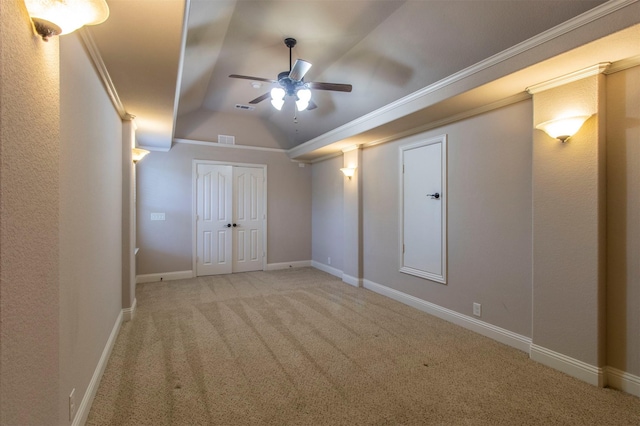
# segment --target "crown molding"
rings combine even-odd
[[[263,147],[244,145],[234,145],[220,144],[216,142],[186,139],[178,138],[174,138],[172,142],[177,143],[206,146],[217,148],[239,149],[259,151],[267,152],[282,153],[286,153],[289,151],[285,149]]]
[[[603,72],[607,75],[622,71],[640,65],[640,54],[632,57],[611,63],[611,65]]]
[[[561,86],[589,77],[604,73],[611,64],[612,63],[607,62],[605,63],[600,63],[565,75],[537,84],[529,87],[525,90],[532,95],[541,92],[557,87]]]
[[[475,74],[499,64],[511,58],[557,38],[639,1],[640,0],[610,0],[584,13],[548,30],[449,76],[402,98],[306,142],[290,150],[289,155],[293,158],[307,154],[334,142],[346,138],[345,133],[351,136],[363,132],[359,128],[363,127],[367,130],[377,127],[398,118],[394,114],[394,110],[404,107],[437,91],[461,81]]]
[[[131,120],[136,117],[127,112],[119,97],[116,89],[111,78],[97,46],[89,30],[89,29],[82,27],[78,32],[86,50],[90,57],[96,69],[108,95],[121,119],[126,120]]]

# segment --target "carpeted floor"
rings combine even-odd
[[[640,425],[640,399],[618,391],[594,387],[533,362],[524,353],[371,292],[346,285],[334,277],[310,267],[269,272],[256,272],[138,285],[137,296],[138,307],[134,320],[123,325],[86,424],[90,425]]]

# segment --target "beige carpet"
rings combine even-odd
[[[640,425],[640,399],[621,392],[594,387],[533,362],[524,353],[371,292],[346,285],[334,277],[309,267],[270,272],[255,272],[139,285],[137,293],[138,308],[134,320],[123,325],[87,421],[88,425],[594,425]]]

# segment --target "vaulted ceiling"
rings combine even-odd
[[[294,148],[485,60],[602,4],[604,0],[454,1],[392,0],[108,0],[111,16],[105,23],[88,29],[127,113],[136,116],[139,144],[152,149],[169,150],[175,138],[190,138],[196,128],[216,129],[197,138],[205,142],[216,142],[218,133],[228,134],[223,124],[236,120],[265,133],[283,149]],[[293,36],[299,42],[293,49],[293,60],[300,58],[313,63],[304,80],[352,84],[353,92],[312,91],[316,109],[296,112],[290,99],[279,112],[266,100],[246,110],[249,101],[269,91],[273,83],[229,78],[230,73],[270,79],[289,69],[289,51],[282,40]],[[255,135],[253,140],[242,140],[243,144],[260,145],[261,135]]]

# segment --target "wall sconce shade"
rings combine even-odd
[[[536,126],[536,128],[545,131],[550,136],[564,142],[576,133],[590,116],[588,115],[584,115],[580,116],[575,116],[556,119],[544,122]]]
[[[105,0],[25,0],[25,4],[32,20],[37,33],[46,41],[53,35],[62,35],[70,33],[85,25],[95,25],[103,22],[109,17],[109,9]]]
[[[347,177],[351,180],[355,173],[356,167],[346,167],[340,169],[346,177]]]
[[[149,152],[150,151],[138,148],[133,148],[132,151],[132,159],[134,164],[143,159]]]

